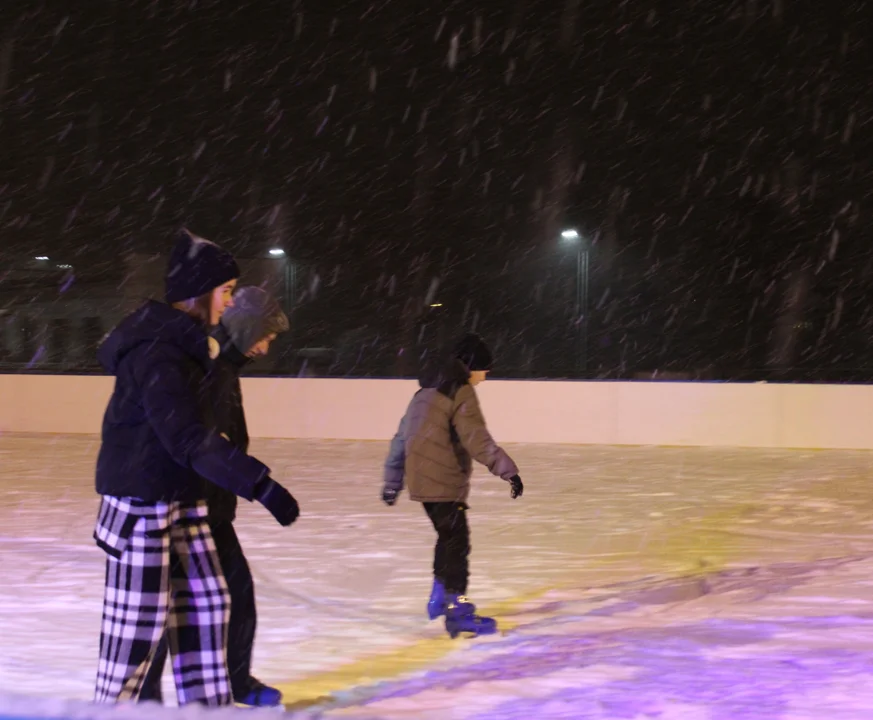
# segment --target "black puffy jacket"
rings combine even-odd
[[[216,428],[229,439],[231,443],[243,452],[248,452],[249,438],[244,410],[240,380],[241,371],[252,361],[238,350],[224,327],[220,325],[214,329],[212,335],[219,343],[221,350],[212,367],[207,380],[209,390],[208,393],[212,401]],[[212,520],[234,521],[236,515],[237,497],[234,493],[212,484],[208,489],[209,515]]]
[[[96,491],[102,495],[136,498],[147,503],[202,500],[208,497],[207,481],[251,501],[255,484],[269,473],[269,469],[221,436],[216,426],[205,378],[211,367],[208,339],[203,329],[188,315],[164,303],[150,301],[122,321],[107,337],[98,351],[98,358],[107,371],[116,377],[115,388],[105,413],[96,473]]]

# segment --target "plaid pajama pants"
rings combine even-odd
[[[107,554],[104,602],[95,697],[97,703],[136,701],[162,636],[167,633],[179,705],[195,702],[210,706],[232,705],[226,654],[230,599],[207,518],[206,503],[143,503],[133,499],[103,496],[93,537]]]

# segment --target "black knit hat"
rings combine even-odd
[[[480,336],[474,333],[467,333],[459,339],[454,348],[454,357],[461,361],[469,371],[488,371],[492,369],[493,363],[493,357],[489,349]]]
[[[240,270],[232,255],[215,244],[184,229],[180,233],[169,259],[165,281],[165,299],[169,304],[201,296],[240,276]]]

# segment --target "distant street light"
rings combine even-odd
[[[50,257],[46,256],[37,256],[36,255],[35,260],[42,261],[48,261]]]
[[[295,285],[296,281],[295,268],[291,260],[283,249],[279,247],[268,249],[268,254],[273,258],[282,260],[282,264],[280,270],[282,274],[283,284],[284,308],[287,313],[290,313],[295,293]]]
[[[569,228],[561,231],[561,237],[564,242],[576,246],[577,266],[575,314],[579,320],[579,331],[577,339],[581,346],[578,350],[576,359],[577,365],[577,370],[581,370],[583,374],[587,373],[588,336],[588,248],[587,243],[577,230]]]

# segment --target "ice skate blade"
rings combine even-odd
[[[447,628],[448,633],[453,640],[462,635],[470,639],[479,637],[492,636],[500,633],[498,626],[496,624],[484,624],[480,627],[473,629]]]
[[[495,630],[488,631],[466,631],[460,630],[449,633],[451,639],[454,640],[460,637],[463,639],[470,640],[481,638],[488,638],[501,637],[505,636],[505,631]]]

